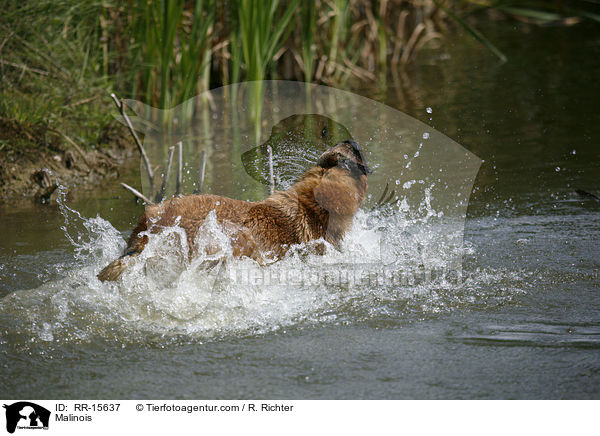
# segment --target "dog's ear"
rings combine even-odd
[[[338,160],[341,158],[340,154],[332,151],[329,151],[322,154],[317,164],[319,166],[323,168],[328,169],[334,167],[338,164]]]
[[[358,210],[364,197],[364,192],[361,192],[361,188],[354,177],[347,171],[339,167],[335,167],[328,170],[323,177],[321,181],[314,190],[315,201],[324,209],[331,213],[339,215],[350,216],[354,215]]]

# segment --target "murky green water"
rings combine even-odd
[[[600,203],[578,197],[575,188],[600,195],[600,82],[600,34],[596,27],[584,25],[571,28],[508,29],[493,25],[485,31],[511,59],[504,65],[467,37],[457,37],[448,53],[422,52],[419,65],[379,88],[359,90],[432,125],[484,159],[471,199],[465,231],[464,282],[461,287],[438,282],[408,288],[338,289],[308,289],[292,297],[280,289],[262,293],[250,287],[240,297],[224,289],[212,295],[209,302],[192,299],[183,290],[158,311],[162,289],[131,286],[131,291],[103,287],[90,281],[92,267],[118,249],[119,236],[107,223],[126,234],[142,210],[116,184],[66,203],[84,217],[103,219],[82,220],[69,211],[68,232],[85,246],[89,234],[106,238],[96,242],[109,252],[76,251],[60,228],[66,224],[58,206],[0,209],[2,240],[0,244],[0,392],[7,398],[263,398],[600,398]]]

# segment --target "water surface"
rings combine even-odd
[[[411,285],[343,285],[335,288],[322,281],[294,288],[227,283],[202,287],[197,271],[172,256],[165,260],[156,246],[144,261],[146,268],[131,272],[127,288],[94,282],[94,272],[118,253],[141,208],[116,184],[64,203],[71,208],[27,206],[0,210],[0,338],[1,392],[8,398],[376,398],[600,398],[600,203],[577,196],[575,188],[600,195],[600,114],[596,108],[600,89],[600,37],[595,26],[582,25],[569,28],[509,28],[496,23],[485,31],[509,57],[504,65],[466,36],[452,36],[448,51],[423,51],[417,64],[398,78],[358,92],[400,109],[448,135],[484,160],[475,184],[466,225],[462,285],[440,280]],[[373,218],[365,211],[360,214],[346,248],[350,254],[370,253],[368,244]],[[408,253],[406,262],[416,261],[419,243],[426,248],[436,233],[419,236],[417,222],[407,234],[395,232],[394,246]],[[381,218],[378,222],[398,231],[411,221],[409,215]],[[443,261],[443,247],[427,252],[426,262]],[[172,262],[177,275],[165,277],[158,261]],[[303,268],[300,259],[289,258],[281,269]],[[335,266],[335,254],[325,259]],[[200,295],[196,289],[212,290]]]

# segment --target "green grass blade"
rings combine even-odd
[[[267,64],[271,62],[274,55],[283,40],[282,36],[287,29],[288,35],[292,28],[287,26],[297,8],[299,0],[293,0],[288,6],[279,20],[277,26],[271,35],[270,42],[266,51],[264,60],[265,64],[264,66],[266,70]],[[272,15],[270,21],[273,21],[274,15]]]

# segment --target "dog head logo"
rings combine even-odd
[[[28,402],[17,402],[10,405],[2,405],[6,410],[6,428],[9,433],[14,433],[17,428],[22,429],[47,429],[49,425],[50,411],[34,403]]]
[[[269,138],[263,143],[243,153],[241,159],[245,170],[253,179],[266,185],[270,184],[269,175],[268,147],[272,150],[272,163],[275,188],[284,190],[290,187],[305,170],[316,162],[320,155],[340,142],[353,139],[347,128],[328,117],[317,114],[295,114],[282,120],[273,126]]]

